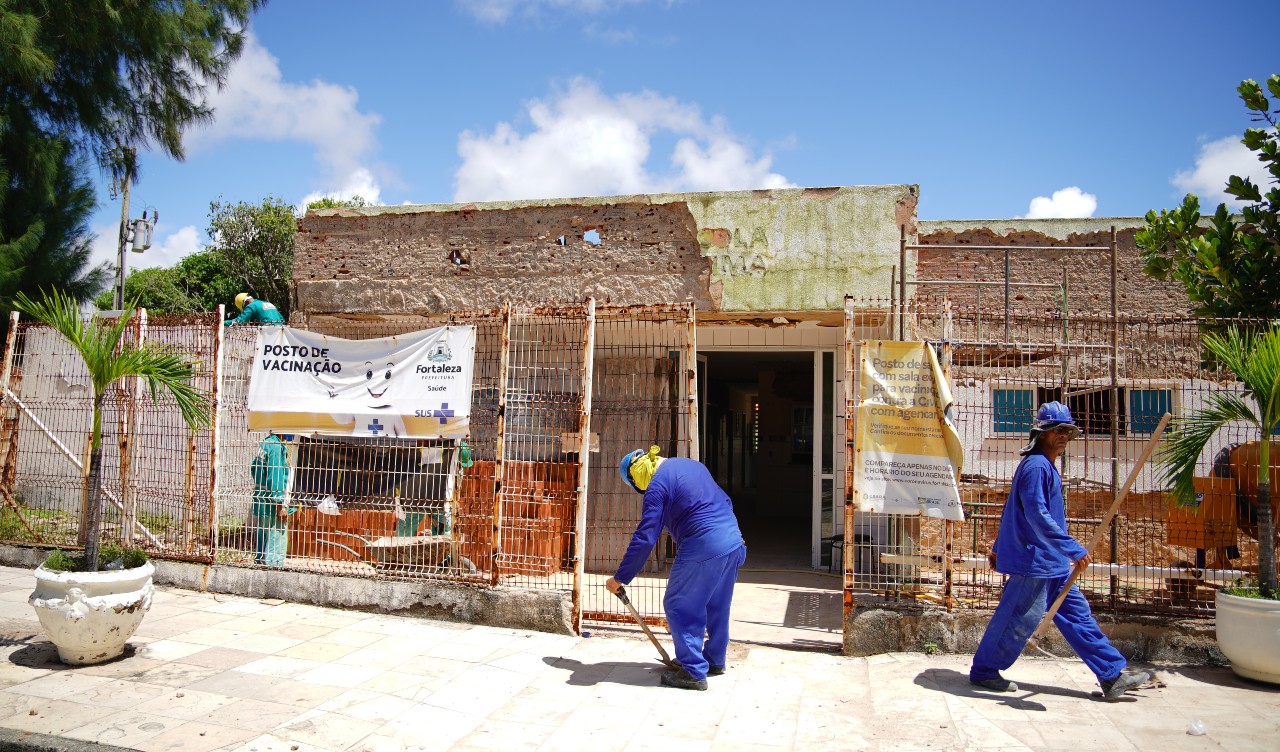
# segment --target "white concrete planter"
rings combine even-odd
[[[1272,683],[1280,684],[1280,601],[1233,596],[1218,591],[1216,598],[1216,631],[1218,644],[1224,655],[1230,660],[1233,671],[1242,677]]]
[[[150,607],[154,590],[152,582],[154,566],[148,562],[134,569],[91,572],[55,572],[41,566],[34,572],[37,587],[29,599],[46,634],[57,647],[60,659],[66,664],[81,665],[98,663],[118,657]]]

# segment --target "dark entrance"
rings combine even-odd
[[[754,569],[810,569],[813,498],[813,436],[815,416],[813,353],[807,352],[711,352],[700,353],[700,378],[705,380],[700,407],[702,459],[732,499],[749,551],[746,567]]]

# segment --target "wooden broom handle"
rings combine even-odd
[[[1121,504],[1136,481],[1140,472],[1162,439],[1163,433],[1173,415],[1166,412],[1161,419],[1127,478],[1122,488],[1103,517],[1086,547],[1087,555],[1092,556],[1106,529],[1118,511]],[[1072,571],[1065,585],[1041,620],[1032,636],[1034,638],[1039,637],[1046,631],[1067,595],[1084,568],[1073,566]]]

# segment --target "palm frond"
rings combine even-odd
[[[81,315],[78,304],[69,296],[55,290],[43,294],[42,300],[36,301],[19,292],[13,305],[20,311],[58,331],[82,357],[94,388],[95,399],[101,397],[111,385],[126,377],[141,377],[147,385],[154,402],[162,391],[172,395],[186,424],[194,429],[210,425],[212,404],[208,394],[194,386],[192,379],[194,372],[193,364],[172,348],[156,344],[144,344],[141,348],[124,340],[130,321],[129,315],[122,315],[113,320],[96,320],[86,323]]]
[[[193,429],[206,427],[212,423],[212,401],[207,393],[195,387],[192,381],[194,370],[192,364],[179,353],[166,346],[156,345],[145,345],[140,348],[128,344],[115,360],[115,369],[121,376],[134,376],[142,378],[146,384],[153,403],[157,401],[161,392],[167,392],[174,400],[187,426]]]
[[[1205,406],[1175,421],[1173,430],[1161,449],[1158,456],[1163,469],[1163,482],[1172,484],[1172,494],[1179,503],[1188,504],[1193,502],[1195,497],[1193,479],[1199,458],[1204,449],[1217,431],[1233,421],[1241,421],[1260,427],[1261,419],[1254,407],[1237,394],[1214,393],[1208,396]]]

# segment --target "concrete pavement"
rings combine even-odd
[[[601,750],[870,750],[881,751],[999,749],[1139,750],[1276,750],[1280,745],[1280,688],[1247,682],[1220,668],[1156,666],[1160,682],[1111,705],[1093,696],[1097,684],[1080,661],[1023,658],[1006,674],[1022,688],[1011,695],[977,691],[965,680],[969,656],[902,653],[860,658],[739,643],[731,647],[729,673],[711,679],[710,691],[695,692],[659,687],[660,666],[650,643],[630,633],[596,631],[584,638],[440,622],[158,587],[154,605],[123,659],[73,670],[60,664],[25,601],[34,583],[28,570],[0,566],[0,728],[140,750],[247,750]],[[1186,734],[1195,719],[1208,729],[1202,737]]]

